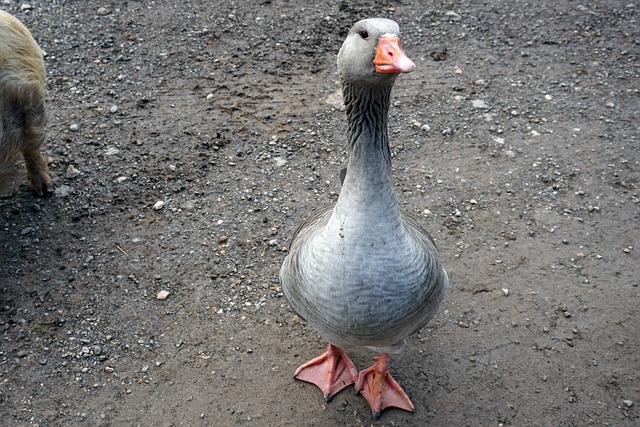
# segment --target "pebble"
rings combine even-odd
[[[105,151],[105,155],[107,156],[111,156],[119,153],[120,151],[118,148],[114,147],[110,147]]]
[[[342,91],[341,90],[337,90],[337,91],[330,95],[325,99],[325,102],[334,108],[341,111],[345,109],[345,107],[343,101]]]
[[[72,187],[65,185],[59,185],[61,186],[56,186],[54,193],[57,197],[66,197],[73,193],[74,191],[73,187]]]
[[[634,401],[625,399],[626,400],[623,400],[624,405],[629,408],[633,406],[634,405]]]
[[[110,107],[109,112],[113,114],[117,112],[118,112],[118,106],[116,105],[112,105],[114,106]]]
[[[477,99],[471,101],[472,103],[472,107],[475,108],[482,109],[486,109],[488,108],[488,104],[483,100]]]
[[[165,202],[161,200],[159,200],[153,205],[153,209],[155,210],[159,210],[163,208],[165,206]]]
[[[450,10],[446,12],[445,13],[445,17],[453,21],[459,21],[461,18],[461,16],[457,13],[454,11]]]
[[[78,124],[74,123],[69,126],[69,129],[74,132],[78,131],[79,127]]]
[[[197,202],[194,200],[189,200],[184,203],[182,208],[187,211],[191,211],[195,209],[196,205]]]
[[[96,15],[100,16],[104,16],[109,14],[110,12],[108,9],[104,7],[97,8]]]
[[[66,172],[66,176],[68,179],[72,179],[78,177],[81,173],[79,170],[72,165],[69,165]]]
[[[214,95],[211,93],[209,93],[206,97],[207,100],[210,100],[214,98]]]
[[[288,160],[286,158],[279,156],[273,159],[275,163],[275,166],[279,168],[280,167],[285,166],[288,162]]]
[[[157,293],[156,298],[159,300],[166,300],[169,296],[170,294],[171,293],[165,290],[162,290]]]

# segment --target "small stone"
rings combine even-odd
[[[157,293],[156,298],[159,300],[166,300],[169,296],[170,294],[171,293],[165,290],[162,290]]]
[[[39,360],[39,364],[45,366],[43,365],[47,365],[48,361],[48,359],[44,358]]]
[[[107,156],[111,156],[119,153],[120,151],[118,148],[114,147],[110,147],[105,151],[105,155]]]
[[[118,112],[118,106],[116,105],[114,105],[110,107],[109,112],[112,114],[116,114],[114,113]]]
[[[228,240],[228,236],[224,235],[220,236],[219,236],[217,240],[217,243],[222,244],[227,242]]]
[[[286,158],[279,156],[273,159],[277,168],[285,166],[288,162],[288,161]]]
[[[69,126],[69,129],[74,132],[78,131],[79,127],[78,124],[74,123]]]
[[[214,98],[214,95],[211,93],[209,93],[206,97],[207,100],[210,100]]]
[[[110,12],[108,9],[104,7],[97,8],[96,15],[100,16],[104,16],[109,14]]]
[[[182,208],[187,211],[192,211],[195,209],[196,205],[197,202],[194,200],[190,200],[185,202]]]
[[[161,200],[159,200],[153,205],[153,209],[155,210],[159,210],[163,208],[165,206],[165,202]]]
[[[78,177],[81,173],[79,170],[72,165],[69,165],[66,172],[66,176],[68,179],[72,179]]]
[[[461,18],[461,16],[457,13],[454,11],[450,10],[446,12],[445,13],[445,17],[453,21],[459,21]]]
[[[483,100],[477,99],[470,101],[472,102],[472,106],[473,108],[484,109],[488,108],[488,104]]]
[[[506,288],[502,288],[502,291],[506,297],[507,296],[509,295],[509,290]]]
[[[102,349],[101,347],[96,345],[95,347],[94,345],[93,351],[94,355],[100,355],[102,353]]]
[[[634,401],[630,400],[623,400],[623,404],[627,407],[629,408],[633,406],[634,405]]]
[[[337,91],[330,95],[325,99],[325,102],[334,108],[341,111],[345,109],[345,104],[344,106],[342,92],[341,90],[337,90]]]
[[[68,196],[74,192],[74,188],[66,185],[55,186],[54,195],[58,197],[63,197],[63,198]]]
[[[273,239],[268,242],[269,246],[274,246],[278,245],[278,241],[277,239]]]

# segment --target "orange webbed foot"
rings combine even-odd
[[[344,352],[339,348],[329,343],[327,351],[320,356],[300,366],[295,373],[295,378],[307,382],[315,384],[322,391],[326,401],[330,400],[332,396],[356,381],[358,374],[357,370],[354,364]]]
[[[378,357],[374,358],[375,362],[371,367],[361,371],[355,385],[356,390],[362,394],[368,402],[372,410],[374,417],[378,418],[384,409],[390,407],[394,407],[413,412],[414,406],[409,398],[401,387],[389,373],[388,364],[389,357],[388,353],[383,353]]]

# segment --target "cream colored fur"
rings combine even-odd
[[[10,185],[15,172],[15,165],[20,153],[24,156],[29,183],[36,195],[49,194],[53,192],[53,182],[49,173],[46,161],[40,151],[45,135],[46,117],[44,100],[45,96],[45,67],[43,55],[37,43],[23,24],[13,16],[0,10],[0,85],[0,193],[5,192]]]

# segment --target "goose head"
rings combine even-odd
[[[415,65],[406,55],[401,47],[398,24],[393,20],[381,18],[373,18],[360,21],[353,25],[339,52],[337,61],[339,74],[342,79],[350,82],[366,86],[375,86],[388,84],[393,82],[399,73],[410,73],[415,69]]]

